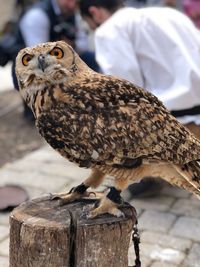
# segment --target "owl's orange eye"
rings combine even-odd
[[[22,59],[22,62],[24,66],[28,66],[29,63],[33,57],[33,55],[27,54],[25,54]]]
[[[63,50],[61,48],[57,47],[54,48],[50,51],[50,55],[53,56],[54,56],[58,59],[59,59],[63,58],[64,54]]]

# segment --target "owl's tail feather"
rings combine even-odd
[[[185,189],[193,193],[200,199],[200,160],[196,160],[198,161],[192,161],[186,164],[180,168],[176,169],[187,182],[187,185]]]

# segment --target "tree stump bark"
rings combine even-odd
[[[45,197],[23,203],[13,211],[10,217],[10,267],[103,267],[124,267],[128,266],[128,251],[131,233],[133,226],[136,222],[136,216],[135,209],[130,206],[122,208],[126,218],[119,218],[109,215],[104,215],[95,219],[87,219],[86,215],[95,203],[95,200],[86,200],[62,206],[59,206],[58,201],[50,201],[50,197]]]

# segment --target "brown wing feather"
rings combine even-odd
[[[176,164],[183,164],[200,158],[199,151],[200,145],[198,140],[168,112],[161,102],[157,98],[146,91],[126,81],[112,77],[95,74],[89,79],[85,78],[79,79],[73,83],[61,84],[58,87],[62,94],[58,101],[38,118],[38,126],[42,134],[50,144],[56,142],[52,139],[62,142],[63,147],[59,148],[59,152],[74,161],[87,167],[93,164],[122,164],[126,158],[149,158],[172,162]],[[53,136],[51,132],[53,128],[57,129]],[[58,88],[53,88],[55,93]],[[51,124],[56,122],[56,126]]]

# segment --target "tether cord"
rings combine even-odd
[[[137,225],[137,221],[133,228],[132,240],[134,245],[136,259],[135,260],[135,266],[133,267],[141,267],[140,254],[140,247],[139,249],[140,237],[138,231]]]
[[[134,246],[135,254],[135,265],[133,266],[128,266],[131,267],[141,267],[142,265],[141,266],[140,253],[140,248],[139,246],[140,242],[140,238],[138,229],[137,224],[138,226],[138,222],[136,218],[137,214],[136,216],[135,208],[129,203],[125,202],[123,205],[123,206],[132,207],[132,210],[134,210],[133,214],[134,220],[136,219],[136,221],[133,227],[132,236],[132,241]]]

